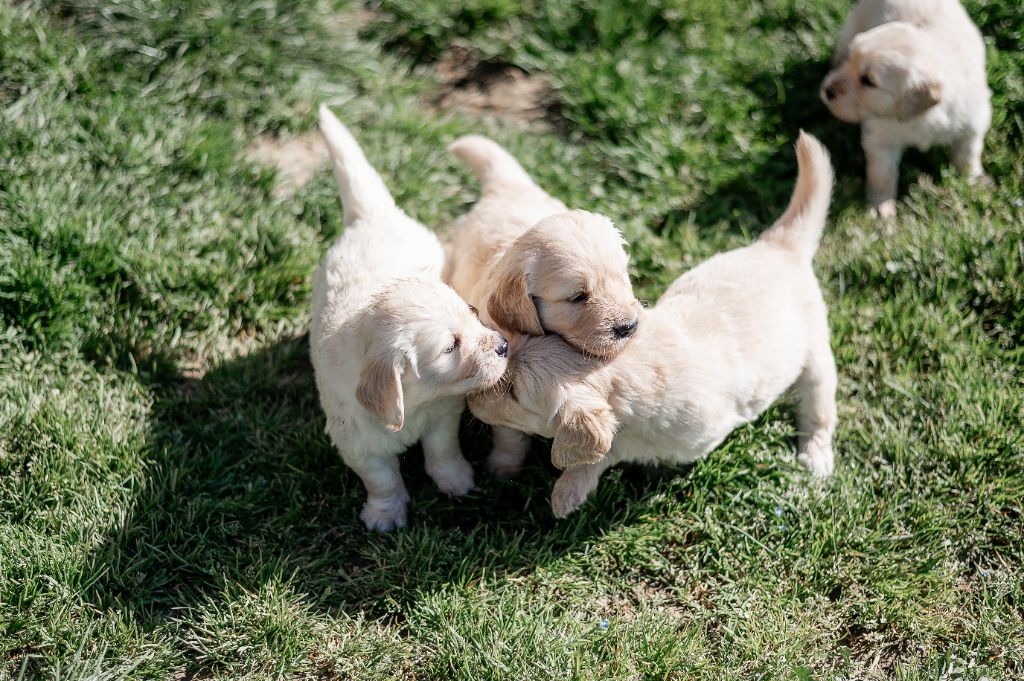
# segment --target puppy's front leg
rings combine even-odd
[[[618,461],[610,454],[596,463],[577,466],[563,472],[554,485],[551,500],[553,514],[558,518],[564,518],[579,508],[596,488],[600,477],[606,469]]]
[[[902,149],[879,145],[871,145],[866,138],[864,148],[867,164],[867,198],[872,206],[872,212],[876,217],[885,218],[893,218],[896,213],[896,206],[895,201],[897,193],[900,160],[902,156]]]
[[[529,447],[529,439],[526,434],[509,428],[494,426],[493,431],[494,444],[487,460],[487,468],[490,473],[498,477],[510,477],[518,473],[522,466]]]
[[[400,473],[398,456],[394,455],[371,455],[363,457],[347,457],[343,455],[343,460],[358,474],[367,490],[367,501],[359,516],[368,529],[385,532],[405,526],[407,521],[407,508],[409,497]]]
[[[462,454],[458,439],[458,430],[461,413],[461,408],[455,408],[438,414],[435,424],[422,435],[421,442],[424,453],[426,470],[442,492],[451,496],[463,496],[474,488],[473,470]]]

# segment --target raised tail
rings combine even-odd
[[[368,161],[356,140],[349,131],[325,105],[321,105],[319,112],[319,125],[331,156],[344,211],[344,222],[346,226],[359,219],[365,218],[380,211],[394,208],[395,204],[381,177]]]
[[[799,253],[809,259],[816,253],[824,227],[830,203],[833,184],[833,172],[828,153],[820,142],[813,136],[801,131],[796,146],[798,166],[798,178],[788,208],[775,224],[761,235],[761,240]]]
[[[534,184],[533,180],[512,155],[494,141],[480,135],[467,135],[456,140],[448,147],[451,152],[466,163],[485,190],[490,183],[502,180],[520,184]]]

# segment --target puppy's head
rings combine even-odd
[[[499,333],[482,325],[475,311],[449,287],[441,283],[411,279],[397,281],[376,295],[362,324],[367,349],[356,392],[360,405],[383,422],[390,430],[397,431],[403,427],[406,404],[416,405],[441,397],[462,394],[492,386],[502,377],[507,367],[508,343]]]
[[[604,457],[610,450],[618,422],[608,401],[606,382],[596,361],[581,354],[556,335],[538,337],[520,336],[513,340],[512,356],[506,376],[494,387],[469,396],[468,403],[473,414],[486,423],[553,438],[551,454],[553,464],[561,469],[593,463]]]
[[[906,121],[924,113],[942,99],[941,69],[933,42],[928,35],[912,25],[901,22],[891,22],[857,35],[851,43],[848,57],[827,75],[823,82],[820,95],[822,100],[834,115],[845,122],[858,123],[868,119],[891,119]]]
[[[628,259],[621,234],[606,217],[579,210],[547,217],[518,238],[498,264],[497,283],[488,303],[488,313],[498,326],[509,331],[537,336],[556,332],[579,351],[608,359],[619,353],[637,327],[641,308],[633,294],[628,274]]]

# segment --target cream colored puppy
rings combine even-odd
[[[895,215],[899,165],[904,149],[912,146],[924,150],[936,145],[951,145],[954,167],[972,179],[983,176],[981,158],[984,137],[991,122],[991,93],[987,85],[984,40],[958,0],[862,0],[853,9],[840,34],[834,53],[834,67],[822,84],[821,97],[832,113],[842,121],[862,124],[862,141],[867,163],[867,197],[877,215],[885,218]]]
[[[475,206],[453,226],[446,280],[471,304],[480,310],[484,321],[492,323],[508,335],[523,334],[538,336],[550,333],[560,334],[570,345],[587,354],[608,358],[619,353],[635,330],[641,308],[632,291],[622,236],[607,217],[579,210],[568,211],[565,205],[542,190],[509,153],[490,139],[468,135],[455,141],[449,149],[468,164],[482,185],[481,197]],[[511,475],[520,469],[529,440],[522,434],[498,427],[487,468],[497,475]]]
[[[445,257],[437,237],[397,207],[379,175],[374,171],[351,134],[324,105],[320,110],[320,127],[329,148],[344,207],[345,230],[324,257],[313,282],[313,312],[310,335],[311,355],[322,405],[327,418],[327,431],[346,464],[360,476],[369,496],[360,516],[369,529],[385,531],[405,525],[408,496],[399,469],[398,455],[418,441],[422,443],[427,471],[443,492],[460,496],[473,488],[473,470],[460,451],[457,431],[467,392],[493,386],[507,367],[507,342],[498,333],[483,326],[470,306],[440,279]]]
[[[583,356],[554,336],[515,339],[508,375],[496,388],[469,396],[470,410],[483,421],[553,438],[552,462],[565,470],[554,486],[551,507],[560,518],[575,510],[596,487],[601,473],[619,461],[681,463],[694,461],[712,451],[736,427],[755,418],[795,382],[799,396],[800,462],[818,476],[828,476],[833,470],[832,436],[836,425],[836,371],[830,347],[827,312],[811,265],[826,219],[832,185],[832,171],[826,150],[812,137],[802,133],[796,147],[800,172],[791,202],[783,216],[752,245],[716,256],[680,277],[642,318],[636,336],[617,357],[607,362]]]

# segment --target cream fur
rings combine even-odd
[[[507,335],[557,333],[578,350],[600,357],[612,357],[624,348],[630,335],[641,310],[628,279],[628,259],[621,234],[606,217],[580,210],[568,211],[565,205],[542,190],[508,152],[491,140],[478,136],[466,136],[455,141],[449,149],[468,164],[483,187],[476,206],[453,225],[446,279],[468,301],[478,309],[484,321],[501,329]],[[488,460],[488,468],[497,475],[511,475],[519,470],[528,445],[524,435],[496,428],[495,446]]]
[[[324,256],[313,282],[313,312],[310,335],[311,355],[322,406],[327,417],[327,430],[344,461],[361,477],[369,496],[360,517],[370,529],[384,531],[405,525],[408,497],[399,469],[398,455],[418,441],[422,443],[428,472],[443,492],[461,496],[473,487],[472,469],[460,451],[457,431],[466,393],[493,385],[507,369],[507,343],[498,333],[483,326],[468,305],[440,279],[445,255],[436,236],[397,207],[377,172],[370,165],[353,137],[324,105],[320,110],[320,127],[329,148],[344,209],[345,231]]]
[[[834,54],[834,68],[824,80],[821,91],[822,99],[837,119],[862,125],[862,143],[867,161],[867,193],[874,212],[883,217],[894,216],[899,163],[906,147],[929,148],[935,145],[951,145],[953,162],[958,170],[974,180],[983,176],[981,157],[984,137],[991,122],[991,93],[987,85],[984,40],[958,0],[862,0],[852,10],[838,38]]]
[[[802,133],[797,145],[799,175],[790,205],[784,215],[752,245],[715,256],[679,278],[643,317],[636,336],[615,359],[603,360],[582,355],[555,336],[514,339],[508,375],[497,387],[469,397],[471,411],[485,422],[553,438],[551,461],[564,470],[551,495],[554,513],[561,518],[578,507],[595,488],[602,472],[618,462],[671,463],[695,461],[715,449],[734,428],[755,418],[795,382],[799,394],[800,462],[817,475],[826,476],[833,471],[832,435],[836,425],[836,372],[830,347],[827,313],[811,264],[826,219],[832,185],[832,171],[826,150],[812,137]]]

